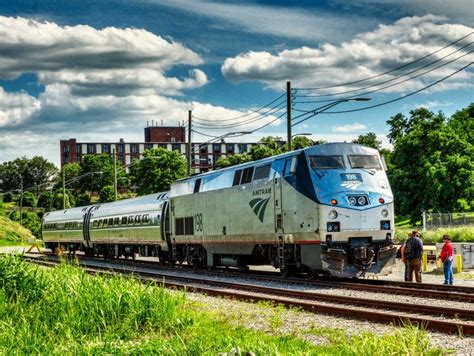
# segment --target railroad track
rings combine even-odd
[[[191,272],[205,277],[228,276],[235,278],[249,279],[249,278],[264,282],[285,283],[320,288],[340,288],[358,291],[362,291],[380,293],[384,293],[392,295],[401,295],[463,302],[474,303],[474,288],[463,286],[446,286],[439,284],[416,283],[395,281],[336,278],[319,278],[314,280],[310,280],[300,277],[284,278],[280,276],[278,272],[260,271],[250,270],[252,271],[239,272],[235,269],[215,269],[211,271],[199,269],[194,269],[186,265],[172,266],[162,265],[155,261],[119,259],[121,263],[133,266],[153,268],[160,271],[181,272]],[[76,255],[79,259],[98,260],[102,261],[102,259],[97,257],[86,257],[82,255]],[[36,255],[55,256],[48,253],[44,254],[33,253]]]
[[[198,292],[213,296],[220,296],[245,301],[269,301],[289,307],[297,307],[307,311],[354,318],[376,322],[403,325],[409,323],[423,327],[427,329],[447,333],[460,333],[464,335],[474,335],[474,310],[440,307],[429,305],[410,304],[383,300],[371,300],[360,298],[281,288],[277,288],[239,282],[233,282],[203,278],[203,274],[181,275],[175,273],[171,275],[165,270],[158,270],[149,266],[112,261],[105,261],[84,258],[78,261],[89,273],[117,273],[129,275],[144,281],[153,281],[161,283],[168,287],[184,289],[193,292]],[[28,261],[49,266],[56,265],[61,259],[50,256],[46,258],[24,256]]]

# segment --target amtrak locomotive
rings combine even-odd
[[[286,275],[293,273],[322,274],[334,276],[355,277],[367,272],[379,273],[383,268],[393,263],[396,251],[392,241],[394,224],[393,197],[385,171],[385,164],[377,150],[352,143],[329,143],[291,152],[261,160],[185,178],[172,184],[170,191],[116,202],[53,212],[45,215],[43,222],[43,238],[46,246],[55,249],[59,246],[70,251],[81,250],[90,255],[101,255],[106,258],[141,256],[157,256],[162,263],[185,263],[197,267],[231,266],[246,270],[249,265],[272,265]]]

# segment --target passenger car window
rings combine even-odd
[[[311,156],[310,159],[310,163],[312,168],[315,169],[343,169],[345,168],[343,158],[342,156]]]
[[[356,168],[369,169],[381,170],[380,162],[378,156],[376,155],[349,155],[348,158],[351,168],[356,169]]]

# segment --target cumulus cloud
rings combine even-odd
[[[0,128],[17,125],[27,120],[37,114],[41,108],[41,103],[33,97],[25,93],[8,93],[0,86]]]
[[[305,47],[282,51],[275,54],[264,51],[243,53],[231,58],[227,58],[221,68],[223,75],[228,79],[235,82],[255,80],[266,83],[270,87],[283,89],[286,80],[291,80],[295,87],[321,87],[335,85],[377,75],[427,55],[474,31],[474,28],[459,24],[446,23],[444,18],[432,15],[419,17],[405,17],[389,25],[379,25],[374,31],[358,34],[352,40],[336,45],[326,42],[317,48]],[[424,87],[424,80],[432,81],[447,75],[472,61],[474,55],[465,55],[473,50],[473,44],[439,62],[435,66],[461,56],[465,56],[454,63],[413,80],[388,88],[383,92],[403,92]],[[392,79],[404,72],[396,71],[380,78],[342,87],[329,89],[324,92],[336,93],[373,84]],[[474,34],[464,40],[418,63],[421,66],[447,55],[474,40]],[[449,85],[456,87],[468,85],[473,73],[464,72],[451,79]],[[413,69],[417,66],[410,66],[406,71]],[[405,77],[395,81],[402,81]],[[445,90],[448,84],[444,84]],[[418,74],[422,71],[411,74]]]
[[[198,54],[178,43],[170,41],[142,29],[109,27],[102,29],[96,29],[87,25],[61,26],[51,22],[43,22],[19,17],[15,18],[0,16],[0,78],[13,79],[24,73],[37,73],[41,83],[46,85],[62,83],[67,84],[76,95],[87,96],[105,92],[111,95],[125,95],[137,91],[161,93],[168,95],[175,95],[184,89],[195,88],[206,84],[208,80],[204,72],[197,69],[191,70],[189,78],[180,79],[167,77],[166,71],[177,65],[198,65],[204,62]]]
[[[356,123],[338,126],[333,126],[332,129],[333,132],[342,133],[348,133],[361,132],[367,129],[367,128],[368,127],[363,124],[356,122]]]

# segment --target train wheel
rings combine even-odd
[[[309,280],[314,280],[317,274],[315,271],[310,270],[310,272],[309,270],[306,274],[306,278]]]

